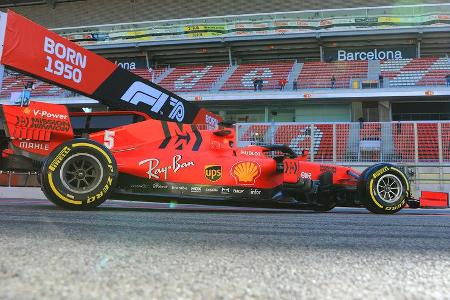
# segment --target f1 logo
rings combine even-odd
[[[184,118],[185,113],[184,108],[184,106],[182,102],[171,98],[170,101],[170,105],[174,107],[169,115],[170,120],[171,119],[174,119],[178,121],[178,122],[182,122]]]
[[[155,113],[159,113],[167,101],[170,97],[166,94],[157,89],[137,80],[130,86],[126,92],[122,95],[121,100],[128,102],[132,104],[137,105],[141,102],[151,106],[151,111]],[[173,108],[168,117],[179,122],[183,121],[185,113],[184,106],[182,102],[174,99],[170,99],[170,104]]]

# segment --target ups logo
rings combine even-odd
[[[222,177],[222,166],[216,165],[205,166],[205,177],[209,180],[214,182],[218,180]]]

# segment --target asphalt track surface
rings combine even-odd
[[[405,210],[394,216],[371,215],[363,209],[340,208],[326,213],[241,209],[184,205],[172,207],[163,204],[143,203],[109,202],[96,211],[82,212],[62,210],[43,200],[0,199],[0,299],[450,299],[450,210]]]

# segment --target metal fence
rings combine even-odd
[[[256,123],[237,124],[237,135],[238,145],[243,146],[253,144],[287,144],[299,155],[305,149],[309,151],[308,156],[311,161],[350,163],[364,163],[387,162],[421,164],[421,163],[450,164],[450,122],[383,122],[379,123],[365,122],[363,123]]]

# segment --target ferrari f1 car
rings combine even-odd
[[[0,13],[0,42],[1,65],[76,92],[117,110],[129,110],[121,116],[137,110],[136,117],[132,122],[114,123],[112,116],[118,116],[120,112],[105,113],[102,117],[110,118],[105,126],[95,126],[99,118],[88,114],[69,117],[66,106],[32,101],[28,106],[3,105],[0,111],[6,141],[1,146],[4,169],[40,170],[41,188],[49,200],[62,207],[73,209],[90,209],[98,206],[109,198],[149,199],[162,201],[271,207],[306,208],[326,212],[342,202],[352,205],[362,204],[372,212],[388,214],[397,212],[405,205],[410,196],[410,187],[407,177],[399,168],[388,164],[377,164],[360,173],[348,167],[308,162],[306,154],[298,156],[286,145],[273,145],[236,147],[234,128],[201,131],[196,124],[218,125],[220,117],[139,76],[119,67],[106,59],[13,12]],[[269,153],[278,153],[273,158]]]
[[[3,152],[3,158],[16,168],[21,165],[25,169],[40,168],[42,190],[50,201],[59,206],[70,209],[89,209],[97,207],[109,198],[171,202],[262,207],[309,209],[326,212],[337,205],[363,205],[373,213],[392,214],[402,209],[410,196],[410,186],[407,176],[398,168],[389,164],[378,164],[368,168],[362,173],[348,167],[310,162],[306,160],[307,153],[298,156],[286,145],[272,145],[236,147],[234,128],[225,128],[214,130],[199,130],[199,126],[151,119],[140,113],[135,113],[141,122],[131,121],[121,127],[105,128],[91,134],[84,124],[98,122],[93,115],[80,113],[70,116],[65,106],[31,101],[30,106],[2,106],[5,133],[8,139],[8,146]],[[101,116],[108,118],[124,114],[119,112],[108,112]]]

